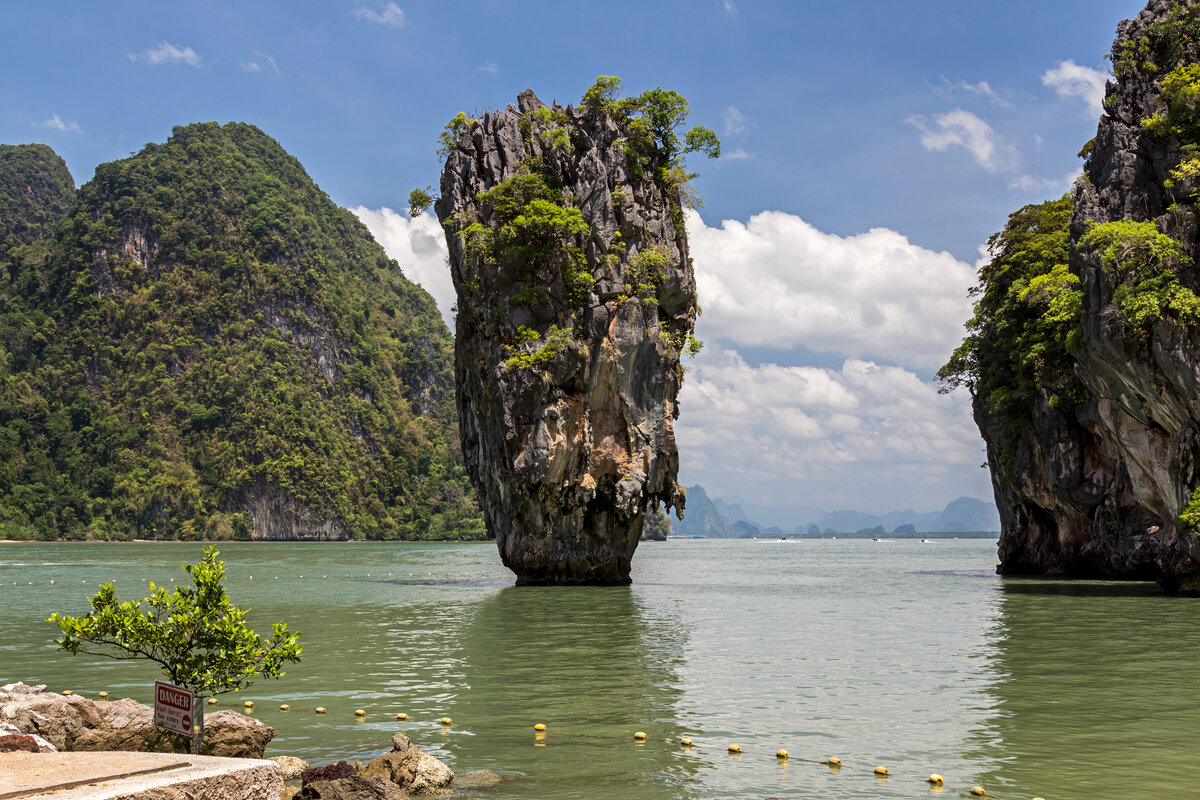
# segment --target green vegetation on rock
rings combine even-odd
[[[7,271],[2,291],[18,300],[0,319],[0,536],[23,538],[241,538],[266,533],[264,516],[295,519],[328,535],[387,539],[478,537],[483,529],[455,445],[450,336],[429,295],[406,279],[353,215],[335,206],[279,144],[250,125],[208,123],[176,128],[167,144],[150,144],[133,157],[100,166],[57,227],[55,238],[27,246]]]
[[[1200,300],[1192,290],[1179,282],[1178,275],[1180,270],[1191,266],[1192,262],[1181,243],[1159,231],[1154,221],[1121,221],[1092,225],[1079,242],[1079,251],[1098,253],[1102,267],[1120,280],[1112,296],[1123,317],[1133,328],[1146,332],[1163,316],[1169,316],[1184,326],[1200,324]]]
[[[1011,215],[1005,229],[988,239],[992,260],[980,270],[979,284],[971,291],[977,298],[972,319],[967,324],[967,336],[938,374],[945,391],[964,384],[984,403],[987,411],[998,414],[1015,432],[1027,417],[1035,397],[1044,390],[1054,406],[1072,405],[1079,391],[1071,350],[1078,338],[1082,299],[1078,277],[1068,270],[1069,237],[1068,226],[1073,209],[1070,195],[1058,200],[1024,207]]]

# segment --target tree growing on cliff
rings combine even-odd
[[[199,564],[181,566],[192,580],[192,586],[177,585],[172,592],[150,583],[151,595],[142,600],[119,602],[113,583],[104,584],[90,602],[92,612],[79,617],[53,613],[47,621],[57,624],[63,636],[54,643],[71,654],[83,653],[121,660],[149,660],[159,665],[169,683],[194,691],[198,698],[218,695],[248,687],[257,677],[276,678],[283,675],[282,664],[301,660],[300,632],[291,632],[285,623],[273,623],[271,638],[260,637],[245,623],[246,610],[231,604],[224,587],[225,566],[216,547],[206,546]]]

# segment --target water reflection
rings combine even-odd
[[[680,620],[669,612],[646,607],[627,587],[509,587],[482,601],[462,640],[466,689],[455,701],[455,716],[475,735],[455,740],[456,762],[463,768],[489,768],[512,776],[511,791],[523,797],[629,797],[632,786],[638,798],[686,798],[696,796],[695,762],[680,754],[677,747],[663,742],[684,735],[676,710],[682,694],[677,673],[688,637]],[[650,736],[646,744],[635,743],[631,734],[642,729]],[[549,727],[543,738],[532,729],[539,721]]]
[[[1196,625],[1200,601],[1166,596],[1149,584],[1006,579],[994,635],[995,652],[990,665],[996,677],[985,690],[994,696],[996,715],[972,737],[980,759],[996,766],[978,778],[981,784],[996,794],[1037,795],[1065,800],[1099,797],[1118,800],[1177,794],[1190,784],[1200,735],[1200,632]]]

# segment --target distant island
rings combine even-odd
[[[829,535],[875,537],[886,536],[900,537],[927,534],[978,535],[994,538],[1000,527],[999,515],[994,503],[970,497],[961,497],[948,503],[941,511],[919,512],[909,509],[878,514],[846,509],[829,511],[812,506],[774,507],[756,505],[734,498],[711,498],[701,485],[687,487],[687,511],[684,520],[671,520],[671,534],[686,536],[704,536],[712,538],[747,538],[757,536],[818,536]]]

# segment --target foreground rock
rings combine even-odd
[[[1081,386],[1077,397],[1065,404],[1044,391],[1017,426],[988,409],[984,398],[976,397],[976,418],[985,437],[1001,517],[1000,572],[1158,580],[1167,590],[1200,594],[1200,342],[1196,295],[1200,290],[1197,196],[1196,146],[1200,143],[1194,96],[1172,97],[1171,85],[1183,74],[1185,88],[1200,57],[1200,11],[1195,0],[1152,0],[1138,18],[1121,23],[1113,49],[1114,82],[1109,82],[1105,108],[1081,181],[1077,181],[1070,232],[1070,273],[1078,278],[1083,307],[1072,369]],[[1118,245],[1109,252],[1088,234],[1109,223],[1120,223]]]
[[[462,123],[443,171],[437,212],[445,227],[458,309],[455,358],[460,434],[464,457],[504,564],[517,574],[517,584],[625,584],[648,509],[683,507],[673,426],[681,381],[680,354],[689,344],[697,311],[694,280],[677,185],[660,178],[666,167],[635,142],[627,123],[598,103],[587,110],[547,106],[528,90],[505,110]]]
[[[393,736],[393,750],[377,758],[359,770],[344,761],[305,770],[303,774],[304,785],[300,797],[342,800],[403,800],[411,794],[439,794],[447,792],[455,777],[453,772],[441,761],[423,752],[404,734],[398,733]]]
[[[17,683],[0,687],[0,723],[8,723],[24,734],[36,734],[61,751],[135,751],[169,749],[169,741],[153,723],[153,708],[130,699],[96,702],[78,695],[67,696],[45,691],[45,687]],[[265,748],[277,732],[263,723],[228,709],[205,715],[204,755],[262,759]]]

